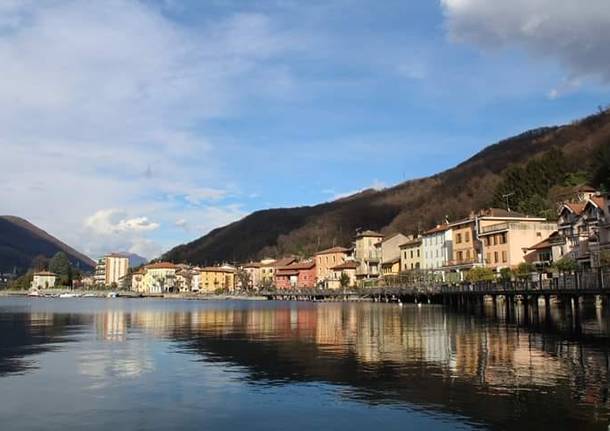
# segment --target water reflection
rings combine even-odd
[[[87,305],[91,312],[82,313],[84,300],[66,302],[28,303],[28,310],[6,307],[0,309],[0,376],[26,372],[31,367],[45,367],[34,362],[38,354],[75,342],[86,347],[74,349],[80,374],[88,378],[90,388],[99,390],[115,379],[141,379],[155,373],[177,373],[160,364],[150,343],[165,343],[162,351],[187,356],[200,362],[202,367],[216,363],[239,372],[238,381],[250,385],[271,387],[303,382],[337,385],[340,398],[376,405],[395,405],[469,418],[468,423],[500,428],[550,426],[559,428],[604,429],[610,417],[609,386],[608,319],[607,311],[594,307],[583,307],[579,313],[580,327],[576,333],[563,308],[558,306],[534,314],[521,308],[506,316],[501,308],[484,310],[483,314],[464,314],[434,306],[415,307],[384,304],[238,303],[119,301],[92,302]],[[173,379],[190,377],[172,374]]]

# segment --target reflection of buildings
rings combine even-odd
[[[127,318],[125,313],[120,310],[109,310],[107,312],[95,315],[95,325],[98,336],[102,339],[109,341],[123,341],[126,339],[127,331]]]

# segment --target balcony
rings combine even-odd
[[[497,232],[508,231],[509,229],[509,223],[499,223],[501,224],[497,224],[489,226],[481,227],[480,230],[480,234],[482,235],[489,234]]]
[[[449,267],[456,266],[470,266],[475,265],[479,263],[477,259],[475,258],[470,258],[468,259],[453,259],[448,261],[446,266]]]

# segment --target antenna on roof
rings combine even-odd
[[[509,204],[509,198],[514,195],[515,195],[515,192],[510,192],[512,193],[504,194],[502,196],[506,202],[506,208],[508,212],[512,212],[511,211]]]

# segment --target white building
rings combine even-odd
[[[422,269],[427,270],[439,270],[445,266],[452,259],[453,249],[452,229],[448,224],[442,224],[422,234]]]
[[[31,283],[31,289],[40,289],[53,288],[55,285],[57,277],[55,273],[45,271],[39,272],[34,273],[32,282]]]

